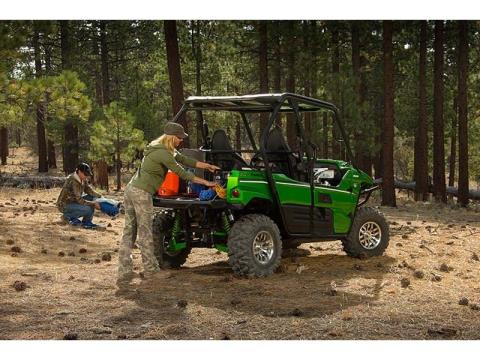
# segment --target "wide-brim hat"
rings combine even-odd
[[[167,122],[164,128],[164,133],[167,135],[174,135],[182,139],[183,139],[189,136],[188,135],[181,124],[172,122]]]

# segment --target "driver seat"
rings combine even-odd
[[[297,179],[296,172],[297,164],[298,162],[296,158],[293,154],[291,149],[286,142],[282,131],[280,127],[276,126],[270,130],[267,140],[266,149],[269,162],[273,163],[277,167],[279,171],[292,179]]]
[[[239,154],[235,152],[226,133],[224,129],[217,129],[213,134],[211,140],[211,150],[216,151],[226,151],[223,153],[211,153],[211,160],[215,165],[219,166],[222,170],[227,171],[234,169],[242,169],[240,168],[248,166],[243,158]]]

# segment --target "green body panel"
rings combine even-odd
[[[343,161],[318,159],[322,164],[335,164],[345,174],[337,186],[315,186],[314,197],[315,206],[330,209],[333,215],[333,236],[342,236],[348,233],[354,216],[361,190],[373,186],[373,180],[366,174]],[[274,203],[271,195],[265,172],[261,170],[245,169],[247,170],[232,170],[227,180],[227,202],[233,205],[247,206],[254,199],[262,199],[270,202],[272,207]],[[281,205],[290,205],[311,206],[311,195],[310,184],[294,180],[281,173],[272,173]],[[171,237],[167,251],[173,252],[181,250],[186,247],[185,241],[176,241],[181,231],[183,220],[178,212],[174,220]],[[212,235],[219,240],[214,245],[217,250],[228,253],[228,246],[223,243],[228,235],[231,225],[223,213],[222,222],[222,227],[215,230]],[[329,195],[331,203],[323,203],[319,201],[319,194]],[[235,197],[231,194],[234,189],[239,191],[239,196]]]
[[[366,174],[354,168],[349,164],[343,161],[327,160],[319,160],[323,164],[334,164],[338,166],[340,170],[346,172],[338,186],[316,186],[314,197],[315,206],[327,208],[331,209],[333,213],[334,225],[334,234],[344,234],[348,233],[354,214],[360,193],[361,189],[373,185],[372,179]],[[232,204],[242,205],[246,206],[251,200],[256,198],[263,199],[273,202],[267,181],[265,172],[256,170],[233,170],[228,178],[227,189],[227,201]],[[310,206],[311,202],[311,192],[309,183],[296,181],[283,174],[278,173],[274,173],[273,178],[275,182],[281,205],[297,205]],[[331,199],[331,203],[323,203],[319,202],[319,194],[325,194],[329,195]],[[240,197],[233,197],[232,192],[235,188],[240,192]]]

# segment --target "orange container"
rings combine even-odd
[[[159,188],[157,192],[159,196],[167,196],[178,195],[179,190],[180,182],[179,176],[173,172],[169,170],[166,176],[164,181]]]

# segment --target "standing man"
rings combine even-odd
[[[87,180],[92,174],[90,166],[85,163],[80,163],[76,168],[75,172],[68,176],[64,184],[57,201],[57,207],[63,214],[63,219],[72,225],[80,225],[88,229],[94,229],[99,226],[95,224],[92,221],[95,209],[100,209],[100,204],[92,200],[103,196],[97,192],[89,185]],[[82,218],[81,222],[79,218]]]

